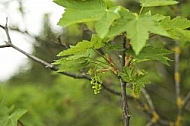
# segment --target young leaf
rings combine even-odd
[[[59,67],[59,71],[57,72],[70,71],[68,72],[73,71],[77,71],[88,66],[89,62],[90,63],[88,58],[84,57],[83,57],[73,60],[64,60],[66,61],[62,60],[63,62],[62,61]]]
[[[11,123],[12,122],[18,123],[16,122],[28,111],[25,109],[18,109],[14,111],[9,117],[11,119]]]
[[[150,83],[149,79],[148,81],[145,75],[140,75],[138,76],[137,76],[133,84],[133,91],[135,95],[139,95],[139,94],[141,90],[141,88],[145,87],[145,85]]]
[[[169,0],[140,0],[141,6],[144,7],[149,7],[158,6],[162,6],[173,5],[179,3],[177,1]]]
[[[124,82],[131,83],[133,86],[133,91],[135,95],[138,95],[140,93],[140,89],[145,86],[145,84],[151,83],[150,82],[146,77],[145,73],[143,71],[139,71],[136,66],[127,67],[127,66],[123,68],[123,72],[121,73],[119,73],[119,74]]]
[[[189,28],[190,26],[190,20],[186,19],[187,18],[177,17],[173,19],[169,19],[171,18],[169,17],[166,18],[161,21],[161,23],[166,30],[167,28],[168,33],[170,34],[170,38],[172,38],[178,40],[182,40],[184,39],[189,40],[188,34],[189,36],[188,30],[183,30]]]
[[[154,20],[159,22],[160,21],[166,18],[166,16],[160,14],[157,14],[152,16],[154,19]]]
[[[70,48],[59,53],[58,56],[63,56],[70,55],[82,52],[84,52],[89,49],[92,48],[98,49],[99,48],[103,46],[104,44],[100,38],[96,35],[93,35],[91,39],[91,41],[83,40],[83,41],[78,43],[77,45],[73,46]]]
[[[190,31],[188,30],[183,30],[179,28],[175,28],[176,33],[177,31],[177,36],[179,40],[186,41],[190,41]]]
[[[73,54],[78,53],[84,51],[85,51],[90,48],[93,47],[93,43],[86,40],[82,40],[84,41],[78,43],[77,45],[73,46],[70,48],[66,50],[61,51],[58,55],[59,56],[64,56]]]
[[[87,50],[84,52],[78,53],[74,55],[66,57],[64,57],[58,60],[56,60],[53,64],[57,65],[61,65],[59,67],[59,71],[57,72],[70,71],[74,71],[82,69],[80,68],[85,68],[90,62],[89,58],[90,56],[90,52],[91,51]]]
[[[169,17],[166,18],[161,21],[161,23],[164,27],[164,28],[169,30],[173,28],[177,28],[175,27],[182,29],[186,29],[190,27],[190,20],[186,19],[188,18],[184,18],[177,16],[179,17],[177,17],[173,19],[172,19]]]
[[[93,47],[94,49],[98,49],[104,46],[106,44],[104,42],[98,35],[94,34],[93,36],[92,34],[91,42],[93,43]]]
[[[8,116],[8,112],[5,116],[4,114],[3,117],[0,117],[0,125],[3,126],[17,126],[17,121],[28,111],[24,109],[18,109],[16,110],[12,113],[9,115]]]
[[[128,53],[134,58],[138,60],[139,62],[143,61],[152,60],[156,60],[166,65],[169,65],[168,60],[169,62],[169,58],[164,55],[167,55],[172,53],[172,51],[164,49],[165,48],[157,48],[150,46],[146,46],[148,47],[144,47],[142,51],[141,51],[139,55],[137,55],[131,50],[127,51],[127,53]]]
[[[137,70],[136,72],[136,67],[124,67],[123,69],[123,73],[120,73],[120,75],[123,81],[128,83],[132,83],[133,82],[135,77],[137,73],[136,74]]]

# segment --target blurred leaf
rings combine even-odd
[[[162,6],[173,5],[179,3],[177,1],[169,0],[140,0],[141,6],[144,7],[149,7],[158,6]]]
[[[15,110],[13,113],[12,112],[10,116],[7,112],[7,114],[2,116],[1,118],[0,116],[0,125],[3,126],[17,126],[17,121],[28,111],[25,109],[19,109]]]
[[[179,28],[175,28],[175,30],[178,34],[179,38],[179,40],[190,41],[190,31],[188,30],[183,30]]]
[[[15,122],[13,123],[17,123],[18,119],[22,117],[27,111],[26,109],[18,109],[14,111],[9,117],[12,123]]]

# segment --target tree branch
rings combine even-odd
[[[157,112],[156,111],[152,101],[149,94],[148,93],[145,88],[142,88],[141,90],[144,96],[145,97],[148,104],[150,108],[150,112],[152,119],[149,121],[148,125],[150,125],[150,126],[155,124],[156,123],[160,122],[158,121],[161,120]]]
[[[183,100],[183,103],[182,108],[184,109],[188,102],[189,102],[190,98],[190,91],[189,91],[186,96]]]
[[[131,117],[129,108],[128,104],[128,100],[126,90],[126,82],[123,81],[121,77],[119,77],[121,88],[122,104],[123,113],[124,119],[124,126],[129,126],[130,118]],[[121,36],[123,37],[122,46],[122,57],[121,61],[122,69],[125,65],[125,61],[126,53],[125,55],[126,49],[126,38],[125,36]]]
[[[7,37],[8,42],[6,43],[11,43],[11,40],[8,28],[8,18],[6,18],[6,22],[5,26],[0,25],[1,28],[4,29]]]
[[[55,66],[54,65],[43,60],[37,57],[26,52],[13,44],[9,33],[8,24],[7,26],[8,18],[6,21],[6,25],[4,26],[0,25],[0,28],[4,29],[5,33],[6,31],[6,37],[7,35],[8,42],[4,42],[7,44],[1,45],[0,44],[0,48],[11,47],[23,54],[34,61],[46,67],[47,68],[48,68],[53,71],[58,71],[58,73],[64,75],[77,79],[85,79],[90,81],[91,79],[92,78],[88,75],[83,73],[84,74],[77,74],[65,72],[59,72],[59,69]],[[112,89],[107,87],[106,84],[103,83],[103,88],[107,91],[111,93],[116,95],[120,95],[120,92],[118,92]]]
[[[0,48],[10,47],[10,45],[8,44],[3,44],[5,45],[0,45]]]
[[[158,120],[157,119],[156,121],[154,116],[158,113],[154,113],[156,112],[151,99],[148,93],[149,92],[145,92],[147,91],[142,89],[142,91],[148,103],[148,107],[146,104],[144,104],[142,100],[141,100],[137,97],[133,97],[133,99],[137,102],[140,107],[140,111],[141,110],[151,118],[151,121],[146,125],[149,126],[155,125],[155,123],[159,124],[163,126],[167,126],[172,122],[168,120],[165,120],[163,119],[158,116],[159,117]],[[157,122],[152,122],[155,121]]]
[[[0,29],[1,28],[5,30],[8,41],[9,42],[4,42],[7,44],[1,45],[0,44],[0,48],[11,47],[23,54],[34,61],[48,68],[53,71],[57,71],[60,74],[71,77],[76,79],[80,79],[91,80],[91,77],[88,75],[84,73],[80,74],[77,74],[65,72],[59,72],[59,69],[55,66],[54,65],[43,60],[26,52],[13,44],[11,38],[9,34],[9,30],[7,25],[8,21],[8,18],[6,21],[6,25],[4,26],[0,25]],[[136,100],[140,106],[144,106],[143,102],[139,99],[137,99],[130,95],[127,95],[126,90],[126,84],[119,76],[121,87],[121,92],[117,92],[117,91],[108,87],[107,87],[105,82],[103,82],[102,87],[108,92],[118,96],[121,96],[122,98],[123,111],[124,119],[125,126],[129,126],[130,116],[131,116],[130,113],[128,105],[128,103],[127,103],[129,99],[132,100]],[[123,45],[122,56],[122,67],[125,66],[125,52],[127,48],[126,47],[126,39],[124,36],[122,44]],[[144,94],[151,109],[151,111],[155,110],[152,102],[148,94],[149,93],[144,93]],[[184,100],[183,105],[185,106],[187,102],[190,98],[190,91]],[[158,122],[161,124],[169,124],[169,121],[167,121],[160,119]],[[152,113],[146,110],[143,111],[148,114],[151,118],[152,114]]]
[[[145,90],[147,89],[142,88],[141,90],[146,99],[151,110],[151,111],[155,111],[155,109],[152,101],[147,91]]]
[[[179,72],[180,66],[179,68],[180,62],[180,50],[179,41],[176,40],[175,42],[174,55],[174,78],[175,86],[176,100],[176,104],[178,109],[178,113],[176,119],[176,124],[177,124],[181,125],[182,123],[182,111],[183,101],[180,94],[181,90],[180,83],[180,70]],[[181,11],[180,13],[181,9],[180,0],[179,0],[179,4],[176,5],[177,10],[176,11],[176,15],[179,16],[181,15]]]

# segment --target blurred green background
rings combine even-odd
[[[114,95],[104,90],[103,89],[99,95],[94,95],[89,81],[70,78],[63,75],[58,74],[47,69],[30,59],[29,64],[29,69],[24,71],[20,71],[7,81],[2,83],[0,86],[0,119],[7,114],[9,115],[20,107],[27,110],[26,114],[23,115],[20,120],[25,126],[122,126],[122,118],[121,101],[120,97]],[[151,84],[146,86],[146,88],[151,97],[156,109],[161,118],[175,121],[177,113],[177,108],[175,102],[175,89],[173,73],[174,73],[174,63],[172,60],[169,67],[156,62],[146,62],[140,66],[151,73]],[[49,62],[52,62],[59,57],[55,56],[62,50],[66,48],[62,45],[73,44],[81,40],[89,37],[88,33],[83,29],[81,25],[74,25],[68,28],[62,30],[62,32],[56,33],[50,25],[49,14],[44,14],[44,22],[42,22],[43,28],[39,35],[35,36],[33,47],[33,55],[40,57]],[[180,62],[181,84],[181,94],[182,98],[186,96],[187,92],[190,91],[190,47],[188,42],[179,43],[181,48]],[[135,100],[130,100],[129,103],[132,115],[131,120],[131,126],[145,126],[150,119],[148,115],[141,110]],[[139,12],[140,6],[137,0],[118,0],[117,3],[122,5],[134,12]],[[175,6],[171,6],[167,7],[147,8],[152,10],[152,13],[161,13],[165,15],[176,16]],[[174,43],[169,39],[163,38],[161,43],[158,38],[153,38],[148,42],[153,43],[157,46],[162,46],[172,50]],[[181,15],[184,17],[190,18],[190,12],[189,8],[190,4],[189,0],[183,0],[181,3]],[[186,126],[190,125],[190,103],[188,102],[183,114],[183,125]],[[174,60],[174,54],[170,54],[170,59]],[[59,34],[62,44],[57,40]],[[93,28],[92,24],[88,25],[88,26]]]

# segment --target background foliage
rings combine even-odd
[[[27,71],[22,71],[13,77],[3,85],[1,85],[0,92],[0,110],[1,108],[0,115],[1,120],[7,123],[6,125],[12,126],[11,119],[15,121],[21,116],[20,120],[24,125],[31,126],[37,125],[40,126],[50,126],[54,125],[59,126],[65,125],[70,126],[83,126],[88,125],[97,126],[104,125],[111,126],[122,125],[122,112],[119,106],[121,103],[120,98],[109,93],[104,90],[98,95],[94,95],[90,82],[84,80],[80,80],[73,79],[53,73],[49,70],[32,61],[30,63],[30,69]],[[177,108],[175,101],[175,89],[173,73],[174,73],[174,63],[173,61],[169,62],[170,67],[162,64],[156,61],[149,61],[137,66],[150,72],[148,78],[151,78],[151,84],[145,86],[151,97],[155,107],[160,117],[170,120],[176,120]],[[33,54],[38,57],[43,57],[46,61],[51,62],[58,58],[55,56],[63,49],[67,48],[68,44],[75,44],[84,39],[88,41],[91,34],[86,27],[93,29],[94,25],[93,23],[81,24],[74,24],[69,27],[63,29],[60,37],[62,44],[57,38],[57,33],[54,32],[49,24],[48,15],[44,15],[44,23],[43,21],[44,28],[38,36],[35,36],[34,50]],[[181,96],[185,97],[190,88],[189,83],[190,82],[189,77],[190,66],[189,59],[189,42],[181,42],[180,45],[181,50],[180,57],[181,89]],[[132,114],[131,122],[131,126],[146,125],[151,118],[141,110],[146,108],[140,108],[138,104],[134,99],[129,102]],[[171,50],[175,47],[173,40],[167,38],[153,37],[147,42],[157,47],[164,47]],[[151,9],[153,14],[157,13],[174,17],[176,16],[176,10],[175,6],[168,6],[164,7],[151,7],[146,9]],[[139,3],[133,0],[124,1],[122,0],[118,0],[117,3],[124,6],[134,12],[138,12],[140,9]],[[190,2],[186,0],[181,1],[181,16],[189,18],[190,14],[189,8]],[[184,109],[183,118],[183,125],[189,125],[190,111],[189,102]],[[115,49],[114,47],[120,48],[118,44],[113,43],[115,47],[110,46],[106,47],[109,49],[112,48],[114,49],[108,53],[114,57]],[[111,81],[114,83],[118,83],[115,77],[107,77],[113,75],[109,74],[103,78],[107,78],[106,81]],[[170,54],[169,59],[174,60],[174,54]],[[119,90],[119,85],[109,85]],[[10,120],[7,120],[6,116],[11,116]],[[115,42],[120,41],[120,38],[116,38]],[[163,43],[159,43],[161,39]],[[97,11],[101,11],[99,8]]]

